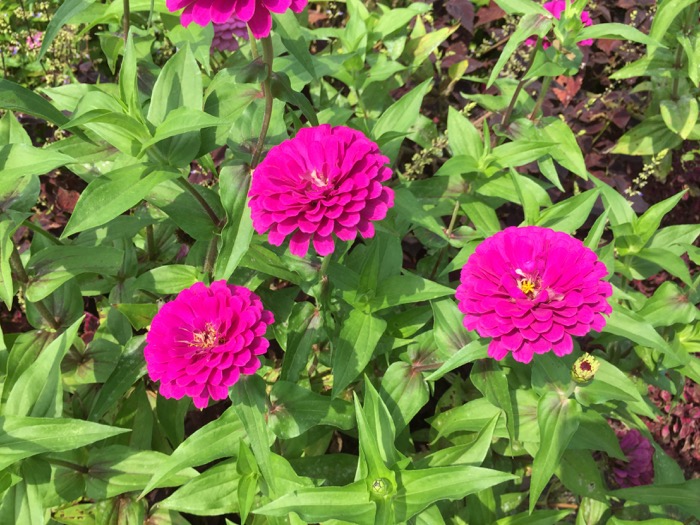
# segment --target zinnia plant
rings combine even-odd
[[[491,337],[488,355],[500,361],[510,352],[516,361],[529,363],[534,355],[552,351],[560,357],[573,351],[573,336],[584,336],[591,330],[600,331],[605,325],[605,316],[613,310],[607,300],[612,293],[612,286],[602,279],[609,273],[604,264],[599,261],[595,253],[570,235],[545,228],[531,226],[520,228],[511,227],[485,240],[468,260],[461,273],[460,283],[456,293],[460,311],[465,314],[464,325],[469,330],[475,330],[483,337]]]
[[[165,304],[154,318],[147,335],[144,353],[149,375],[152,380],[160,382],[159,392],[163,397],[179,399],[185,396],[191,397],[197,409],[208,406],[209,399],[220,400],[227,398],[229,388],[243,375],[254,374],[261,366],[259,356],[265,353],[269,345],[264,336],[267,326],[274,321],[272,313],[264,309],[259,297],[246,288],[228,284],[224,281],[217,281],[208,286],[199,282],[179,293],[175,299]]]
[[[359,234],[364,238],[373,238],[375,230],[372,223],[383,219],[393,203],[393,190],[382,184],[391,178],[391,171],[387,166],[388,158],[382,155],[377,145],[357,130],[342,126],[323,125],[313,128],[302,128],[294,138],[272,148],[263,161],[255,170],[250,191],[250,206],[254,229],[260,234],[268,233],[268,242],[279,247],[290,234],[290,253],[302,257],[306,256],[310,242],[318,254],[323,256],[332,253],[335,245],[333,236],[343,241],[351,241]]]

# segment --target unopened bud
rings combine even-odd
[[[593,379],[600,365],[599,361],[593,356],[589,354],[585,354],[578,358],[573,365],[571,371],[571,376],[574,381],[578,383],[588,383]]]

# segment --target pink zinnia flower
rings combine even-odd
[[[507,228],[482,242],[468,260],[461,273],[461,282],[456,291],[460,311],[465,314],[464,325],[469,330],[475,330],[483,337],[492,337],[487,354],[499,361],[511,352],[516,361],[529,363],[535,353],[544,353],[551,350],[558,356],[569,354],[573,348],[572,336],[582,336],[593,330],[600,331],[607,322],[602,314],[609,314],[613,310],[606,300],[612,293],[612,285],[602,280],[607,274],[607,269],[593,251],[584,246],[582,242],[567,234],[536,226]]]
[[[186,27],[192,22],[204,27],[210,22],[221,24],[227,22],[232,15],[247,23],[256,38],[261,38],[269,35],[272,25],[271,13],[283,13],[290,8],[295,12],[300,13],[307,4],[309,0],[166,0],[167,9],[174,12],[184,8],[181,17],[182,24]]]
[[[627,462],[616,460],[613,461],[613,476],[617,484],[622,488],[632,487],[652,484],[654,475],[653,459],[654,449],[651,443],[635,428],[625,432],[617,433],[621,448],[627,458]]]
[[[198,408],[207,407],[209,398],[220,400],[227,398],[229,387],[238,381],[241,374],[252,374],[262,366],[258,357],[266,352],[269,342],[263,337],[268,325],[274,321],[272,313],[264,309],[259,297],[246,288],[228,284],[223,279],[213,283],[208,287],[202,283],[197,283],[182,291],[173,301],[166,303],[154,317],[146,338],[145,357],[148,373],[152,380],[161,381],[160,392],[164,397],[180,399],[184,396],[190,396]]]
[[[236,37],[241,38],[248,39],[248,35],[246,23],[232,15],[229,20],[221,24],[213,23],[214,35],[211,47],[212,50],[227,51],[233,52],[239,49],[239,45]]]
[[[560,19],[566,8],[566,0],[553,0],[543,4],[543,8],[549,12],[558,20]],[[592,20],[588,12],[584,10],[581,14],[581,21],[585,27],[592,25]],[[594,43],[592,39],[588,39],[578,42],[578,45],[583,46],[590,46]],[[536,38],[530,37],[525,42],[526,45],[535,45],[537,41]],[[551,45],[546,38],[543,41],[543,48],[546,49]]]
[[[260,235],[269,231],[268,239],[271,244],[278,246],[291,234],[290,249],[292,254],[303,257],[307,254],[310,240],[319,255],[328,255],[334,251],[333,235],[344,241],[353,240],[359,232],[362,237],[369,238],[374,235],[373,221],[382,220],[393,203],[393,190],[380,184],[391,177],[391,171],[386,165],[389,161],[380,151],[377,145],[360,132],[343,126],[333,127],[326,125],[301,129],[294,139],[287,140],[270,150],[265,159],[255,170],[249,195],[253,227]]]

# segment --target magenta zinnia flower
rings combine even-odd
[[[572,336],[582,336],[593,330],[600,331],[607,322],[602,314],[608,314],[613,310],[606,300],[612,293],[612,285],[602,280],[607,274],[607,269],[593,251],[584,246],[582,242],[567,234],[536,226],[507,228],[482,242],[468,260],[461,273],[461,282],[456,291],[460,311],[465,314],[464,324],[468,330],[475,330],[483,337],[492,337],[487,354],[500,361],[510,351],[517,362],[529,363],[535,353],[544,353],[551,350],[558,356],[566,355],[573,350]]]
[[[239,49],[239,45],[236,38],[241,38],[248,39],[248,35],[246,23],[234,16],[230,17],[228,21],[220,24],[216,23],[213,24],[214,31],[214,35],[211,46],[211,50],[228,51],[232,52]]]
[[[311,241],[318,255],[328,255],[334,251],[333,235],[344,241],[353,240],[359,232],[362,237],[369,238],[374,235],[373,221],[382,220],[393,203],[393,190],[380,184],[391,177],[391,171],[386,165],[389,161],[380,151],[377,145],[358,131],[342,126],[323,125],[318,127],[301,129],[294,139],[288,140],[271,149],[264,160],[255,170],[249,195],[254,230],[261,234],[269,231],[268,241],[279,247],[290,234],[290,252],[304,258]]]
[[[621,448],[627,458],[627,462],[616,460],[613,461],[613,476],[617,484],[622,488],[632,487],[652,484],[654,475],[653,459],[654,449],[651,443],[636,429],[632,429],[624,433],[617,433]]]
[[[543,4],[543,8],[549,12],[558,20],[560,19],[566,8],[566,0],[553,0]],[[592,20],[588,12],[584,10],[581,14],[581,21],[585,27],[592,25]],[[594,43],[592,39],[588,39],[578,42],[578,45],[583,46],[590,46]],[[537,40],[531,37],[525,41],[525,45],[534,45]],[[543,41],[543,48],[546,49],[552,44],[545,38]]]
[[[269,35],[272,25],[271,13],[283,13],[290,8],[295,12],[300,13],[307,4],[309,0],[166,0],[167,9],[174,12],[184,8],[181,17],[182,24],[186,27],[192,22],[204,27],[210,22],[221,24],[227,22],[232,15],[247,23],[256,38],[261,38]]]
[[[274,321],[272,313],[264,309],[259,297],[246,288],[228,284],[223,280],[212,283],[209,287],[200,282],[183,291],[172,301],[165,304],[154,318],[146,337],[145,358],[149,375],[153,381],[161,381],[160,392],[164,397],[180,399],[184,396],[190,396],[198,408],[207,407],[209,398],[220,400],[227,398],[229,387],[238,381],[241,374],[253,374],[261,365],[258,356],[266,352],[269,342],[263,337],[268,325]]]

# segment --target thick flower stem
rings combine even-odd
[[[545,77],[542,83],[541,89],[532,112],[530,116],[530,120],[534,120],[541,108],[550,86],[552,81],[553,77]]]
[[[265,107],[262,125],[260,133],[253,155],[250,168],[254,169],[260,161],[265,140],[269,128],[273,106],[273,97],[271,87],[271,79],[274,55],[271,38],[266,37],[261,40],[263,51],[263,58],[268,70],[268,75],[263,82],[263,92],[265,99]]]
[[[157,253],[155,240],[154,233],[154,228],[152,224],[146,225],[146,250],[147,256],[149,261],[155,261],[157,257]]]
[[[460,208],[460,203],[457,198],[455,204],[451,218],[448,227],[445,232],[448,240],[451,235],[457,220]],[[431,272],[431,279],[434,279],[438,269],[446,253],[449,248],[449,240],[448,245],[444,247],[441,251]]]
[[[123,0],[123,22],[124,42],[127,42],[130,26],[130,0]]]
[[[14,245],[10,257],[10,265],[18,281],[25,287],[29,282],[29,277],[25,269],[18,252]],[[32,303],[45,321],[55,330],[60,330],[60,324],[46,306],[40,301]]]
[[[327,275],[327,271],[332,258],[332,254],[324,256],[322,263],[319,270],[319,278],[321,285],[321,289],[319,299],[320,305],[318,306],[324,307],[328,304],[329,280]]]
[[[203,266],[203,272],[211,277],[214,267],[217,255],[218,247],[218,235],[215,234],[210,241],[208,247]]]
[[[525,78],[530,70],[537,54],[540,42],[540,37],[536,42],[531,53],[523,75],[515,90],[501,122],[501,126],[505,129],[508,126],[512,112],[513,111],[520,93],[528,80]]]

